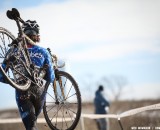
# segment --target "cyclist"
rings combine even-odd
[[[45,99],[44,85],[39,87],[33,84],[31,84],[31,86],[27,91],[23,92],[19,90],[16,90],[16,100],[19,111],[26,130],[37,130],[37,128],[36,124],[37,118],[41,111],[43,107]],[[33,64],[40,67],[47,66],[45,80],[49,83],[53,82],[54,78],[54,72],[52,66],[51,57],[48,51],[48,50],[36,45],[32,45],[28,42],[27,41],[27,45],[31,60]],[[25,34],[32,40],[36,43],[40,41],[39,30],[39,26],[36,21],[27,20],[23,25],[22,28]],[[5,82],[5,80],[1,72],[0,75],[0,80],[1,82]]]

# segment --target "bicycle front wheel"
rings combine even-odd
[[[49,126],[52,130],[74,130],[74,129],[77,125],[80,118],[81,112],[81,97],[79,89],[77,84],[73,77],[67,73],[62,71],[57,71],[56,73],[56,77],[54,83],[46,88],[46,100],[44,104],[43,110],[44,116]],[[59,86],[63,86],[62,87],[63,90],[59,89],[62,88]],[[54,89],[56,92],[56,94],[55,96]],[[55,84],[56,86],[56,91],[55,89]]]
[[[25,74],[21,72],[25,70],[24,68],[24,64],[22,64],[22,62],[14,60],[16,59],[10,58],[10,60],[6,63],[4,63],[5,60],[7,55],[12,52],[14,48],[13,47],[9,47],[9,46],[15,38],[7,29],[0,27],[0,67],[1,73],[2,73],[4,77],[7,82],[8,83],[13,87],[20,90],[25,91],[30,87],[31,82],[28,78],[23,75]],[[21,81],[16,79],[17,76],[20,79],[21,76]],[[13,63],[17,62],[16,65]],[[13,62],[9,61],[12,60]],[[18,58],[17,60],[19,60]]]

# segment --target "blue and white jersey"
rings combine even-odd
[[[32,63],[36,65],[36,66],[43,67],[46,63],[48,66],[48,67],[46,71],[46,76],[45,76],[47,81],[52,82],[53,82],[54,78],[54,74],[53,65],[51,59],[51,57],[47,49],[41,47],[36,45],[35,45],[30,48],[28,48],[28,49]]]
[[[45,80],[46,80],[51,83],[53,82],[55,76],[54,75],[53,65],[51,59],[51,57],[47,49],[41,47],[36,45],[35,45],[30,48],[28,48],[29,53],[32,63],[39,67],[43,67],[45,64],[49,66],[48,67],[46,71],[46,73]],[[4,78],[1,72],[0,73],[0,82],[4,82]],[[5,64],[3,64],[3,67],[5,67]]]

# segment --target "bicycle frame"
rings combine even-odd
[[[54,94],[56,99],[56,103],[58,103],[57,93],[57,89],[56,80],[60,81],[59,82],[60,88],[63,98],[63,100],[65,100],[65,96],[63,87],[62,86],[62,79],[56,75],[56,71],[58,71],[58,68],[63,68],[65,65],[65,63],[60,66],[59,64],[58,66],[58,59],[56,55],[52,54],[50,48],[47,48],[47,50],[48,50],[50,54],[52,59],[53,67],[55,74],[55,78],[57,79],[55,79],[53,84]]]
[[[18,52],[22,53],[22,54],[24,58],[25,64],[21,59],[21,63],[22,62],[24,67],[27,72],[28,73],[26,78],[29,78],[34,84],[34,81],[32,80],[34,76],[34,71],[33,73],[34,67],[34,65],[32,63],[27,47],[27,42],[28,42],[33,45],[35,45],[35,43],[24,33],[21,24],[20,26],[20,21],[23,25],[25,23],[20,17],[19,13],[18,11],[14,12],[15,10],[12,9],[12,13],[15,13],[11,15],[14,15],[12,16],[8,15],[9,18],[15,20],[18,28],[18,36],[16,40],[17,42],[10,45],[11,46],[13,46],[13,48],[16,48]],[[60,66],[58,64],[58,60],[57,56],[52,54],[50,49],[48,47],[47,50],[48,50],[50,54],[52,59],[53,67],[55,74],[56,80],[58,80],[61,91],[64,99],[65,99],[64,92],[62,85],[62,81],[60,77],[57,77],[56,72],[57,70],[58,72],[58,68],[60,68],[64,67],[65,64],[64,64]],[[56,93],[57,89],[55,83],[53,83],[55,96],[58,94]],[[20,72],[16,72],[19,73],[21,76],[26,77],[20,73]]]
[[[74,78],[68,73],[60,69],[65,66],[65,63],[59,65],[58,59],[56,55],[52,54],[50,49],[48,47],[47,49],[51,57],[52,66],[55,76],[54,82],[50,84],[50,81],[44,81],[47,70],[48,65],[44,65],[43,67],[38,67],[32,63],[30,55],[30,51],[28,48],[28,43],[35,45],[34,41],[33,41],[24,33],[22,28],[21,23],[24,24],[24,21],[20,17],[18,10],[12,7],[12,11],[7,11],[7,17],[10,19],[15,20],[18,28],[18,34],[17,39],[8,31],[4,28],[0,28],[0,33],[2,33],[2,48],[1,45],[2,54],[0,53],[2,59],[2,63],[0,65],[0,70],[1,70],[6,82],[4,82],[19,90],[24,91],[32,91],[31,85],[35,84],[37,88],[44,86],[45,100],[43,108],[43,112],[47,123],[51,129],[62,130],[74,130],[77,125],[80,118],[81,112],[81,96],[78,85]],[[61,118],[62,123],[57,122]],[[34,95],[34,91],[32,94]],[[8,49],[7,44],[9,47]]]
[[[35,44],[27,35],[25,35],[20,25],[19,21],[23,22],[21,23],[25,22],[22,19],[16,20],[17,25],[19,30],[19,34],[18,38],[22,39],[22,43],[24,44],[18,43],[22,52],[25,57],[26,61],[28,61],[26,69],[28,72],[28,74],[29,72],[31,77],[32,75],[27,68],[30,67],[31,67],[32,63],[31,59],[30,58],[29,53],[27,49],[27,47],[26,38],[32,45],[36,45]],[[61,78],[56,76],[56,71],[58,71],[58,68],[61,68],[65,66],[65,64],[62,64],[60,67],[58,64],[58,60],[57,56],[52,54],[50,49],[48,47],[47,50],[48,50],[50,54],[52,59],[53,67],[55,74],[55,76],[58,80],[59,82],[60,89],[64,100],[65,100],[65,97],[64,90],[62,86],[62,80]],[[57,101],[58,101],[57,96],[57,88],[56,83],[55,85],[56,79],[53,84],[54,93]],[[23,44],[23,48],[22,46]]]
[[[7,63],[13,70],[24,78],[31,81],[33,83],[39,86],[36,81],[34,77],[35,75],[35,71],[36,67],[35,66],[32,62],[30,57],[29,52],[27,48],[27,42],[28,42],[33,45],[35,45],[35,43],[26,35],[24,33],[20,24],[20,22],[23,23],[25,22],[20,18],[19,17],[15,20],[18,28],[18,37],[10,44],[9,45],[10,48],[4,60],[6,61],[6,65]],[[14,60],[16,61],[20,61],[25,70],[25,72],[27,75],[27,76],[22,73],[19,71],[15,69],[14,64],[13,65],[11,61],[10,63],[10,58],[13,62]],[[13,73],[14,79],[16,79],[14,74]],[[1,69],[3,72],[2,68]],[[13,83],[12,85],[14,86]],[[4,71],[3,73],[5,73]],[[26,90],[25,88],[24,90]]]

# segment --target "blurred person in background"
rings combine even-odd
[[[104,97],[102,93],[104,89],[104,88],[101,84],[98,89],[95,93],[94,103],[95,109],[95,114],[107,114],[108,112],[108,111],[110,104]],[[97,125],[99,129],[100,130],[107,130],[107,124],[108,126],[106,119],[104,118],[99,118],[101,119],[96,119]]]

